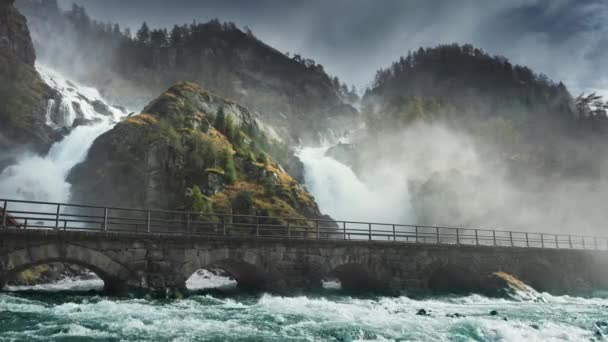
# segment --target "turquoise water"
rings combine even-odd
[[[603,335],[608,333],[608,299],[588,299],[568,296],[556,297],[545,294],[533,301],[522,298],[502,299],[491,299],[475,295],[460,297],[441,297],[416,300],[405,297],[381,297],[357,298],[330,292],[326,295],[284,297],[266,294],[198,295],[179,300],[130,299],[113,298],[96,295],[73,295],[62,293],[44,293],[38,294],[0,293],[0,341],[432,341],[605,341]],[[431,316],[417,316],[418,310],[424,308]],[[489,315],[492,310],[499,311],[496,316]],[[456,313],[466,317],[447,317]]]

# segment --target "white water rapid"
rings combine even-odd
[[[23,155],[15,164],[6,168],[0,175],[0,194],[6,198],[58,202],[68,202],[70,194],[70,185],[65,181],[70,170],[77,164],[84,160],[89,149],[95,139],[108,130],[126,114],[123,110],[108,105],[96,89],[79,85],[75,82],[69,80],[55,71],[45,66],[37,65],[37,69],[45,82],[61,94],[62,100],[58,103],[50,99],[47,109],[47,124],[56,129],[71,129],[63,139],[53,145],[47,155],[41,156],[32,153]],[[79,119],[88,124],[72,128],[75,119]]]

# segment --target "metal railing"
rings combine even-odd
[[[0,229],[42,229],[62,231],[168,234],[182,235],[301,239],[322,240],[389,241],[397,243],[411,243],[543,248],[608,250],[608,238],[591,236],[464,228],[329,220],[283,217],[218,214],[202,214],[193,212],[120,208],[45,202],[0,199]]]

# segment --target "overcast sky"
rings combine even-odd
[[[119,0],[60,0],[60,4],[67,8],[74,2],[85,5],[92,17],[137,29],[145,19],[153,27],[170,27],[177,23],[208,20],[216,17],[223,21],[234,21],[239,27],[248,26],[262,40],[280,50],[299,53],[324,65],[329,73],[360,88],[368,85],[378,68],[385,67],[402,55],[421,46],[432,46],[442,43],[471,43],[493,54],[504,55],[516,63],[527,65],[555,80],[563,80],[574,94],[583,91],[599,91],[608,97],[608,0],[422,0],[418,1],[398,0]]]

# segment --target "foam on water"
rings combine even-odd
[[[17,286],[9,285],[5,286],[4,290],[12,292],[21,291],[34,291],[51,292],[74,291],[99,291],[103,290],[104,284],[103,280],[92,273],[87,279],[67,277],[61,279],[55,282],[35,285],[23,285]]]
[[[0,338],[21,338],[42,339],[63,336],[77,336],[100,340],[114,339],[127,341],[142,340],[169,340],[196,341],[219,340],[310,341],[314,340],[375,341],[411,340],[422,341],[574,341],[589,340],[602,333],[596,322],[606,322],[605,307],[606,299],[587,299],[572,297],[550,297],[551,302],[543,303],[486,298],[478,296],[435,298],[420,300],[403,297],[355,298],[344,296],[312,297],[308,296],[284,297],[265,294],[260,296],[241,295],[231,298],[221,298],[208,295],[173,301],[136,299],[117,299],[101,297],[73,297],[32,299],[11,294],[0,294],[0,321],[10,323],[0,325]],[[431,316],[419,316],[415,313],[423,307]],[[446,317],[454,312],[465,316],[461,318]],[[500,313],[494,317],[489,314],[492,309]]]
[[[237,284],[236,280],[228,276],[219,275],[217,272],[212,272],[208,270],[197,270],[186,282],[186,287],[190,290],[219,289],[235,288]]]

